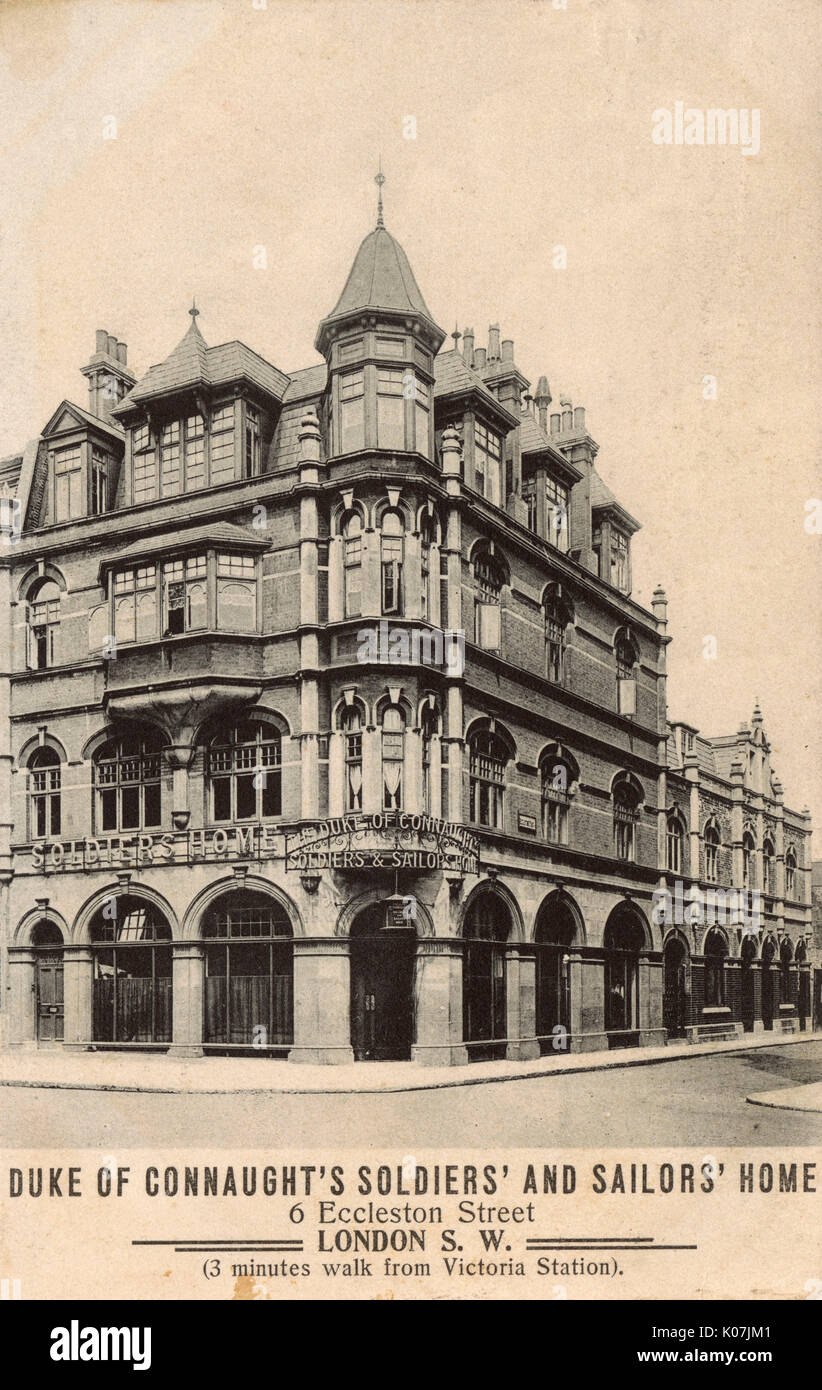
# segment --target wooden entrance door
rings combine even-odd
[[[357,934],[350,938],[351,999],[351,1042],[356,1060],[410,1060],[413,1037],[413,986],[416,940],[413,932],[383,930],[379,933]]]
[[[63,956],[61,951],[40,951],[37,957],[37,1030],[38,1042],[46,1045],[62,1042],[64,1038]]]
[[[682,941],[674,937],[667,942],[664,951],[664,978],[663,1013],[666,1030],[669,1038],[683,1038],[686,1034],[688,994],[687,993],[687,952]]]

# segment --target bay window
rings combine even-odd
[[[406,446],[405,435],[405,411],[402,369],[377,368],[377,447],[383,449],[405,450]]]
[[[166,637],[209,629],[230,632],[255,632],[257,627],[257,567],[255,557],[237,553],[211,553],[166,560],[159,566],[154,562],[115,572],[112,579],[113,630],[116,641],[126,643],[154,640],[160,634]],[[213,577],[216,611],[211,611],[209,597],[209,574]]]
[[[114,577],[113,585],[114,603],[114,637],[120,642],[147,641],[157,636],[156,567],[153,563],[143,566],[118,572]]]
[[[414,379],[414,391],[415,447],[417,452],[422,454],[426,457],[430,457],[430,387],[417,375]]]
[[[202,488],[205,484],[205,432],[203,417],[196,413],[185,420],[185,485],[186,491]]]
[[[157,495],[157,469],[156,456],[148,425],[144,424],[135,429],[133,435],[133,500],[136,505],[154,500]]]
[[[340,726],[343,736],[344,746],[345,792],[345,811],[362,811],[362,717],[358,705],[350,705],[345,708],[341,717]]]
[[[358,512],[350,512],[343,525],[344,613],[345,617],[359,617],[362,611],[362,523]]]
[[[239,554],[217,554],[217,625],[220,630],[239,632],[253,632],[256,628],[256,563],[253,557]]]
[[[179,493],[181,489],[181,429],[179,421],[173,421],[162,428],[160,439],[160,461],[161,489],[163,497]]]
[[[211,470],[210,483],[215,485],[232,481],[235,476],[234,441],[235,404],[231,402],[212,412],[210,431],[210,458]]]
[[[343,454],[364,448],[365,437],[364,390],[364,372],[360,370],[343,374],[340,380],[341,419],[340,434],[340,450]]]
[[[163,626],[165,636],[206,628],[207,624],[207,586],[206,582],[207,564],[205,555],[170,561],[163,563]]]

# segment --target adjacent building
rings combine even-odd
[[[437,1065],[812,1026],[810,818],[785,807],[758,709],[735,736],[707,738],[666,716],[666,594],[657,588],[650,611],[631,598],[631,542],[638,523],[603,482],[584,410],[527,378],[497,324],[480,347],[469,327],[446,340],[381,212],[316,338],[317,364],[285,372],[239,341],[208,347],[196,312],[176,349],[137,379],[122,341],[100,330],[88,365],[89,406],[63,401],[22,455],[0,462],[5,534],[0,563],[4,633],[0,701],[0,886],[5,934],[0,971],[4,1046],[149,1049],[185,1056],[218,1053],[329,1063],[390,1057]],[[761,914],[747,895],[719,903],[718,888],[762,892]]]

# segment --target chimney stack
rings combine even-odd
[[[90,361],[81,371],[88,381],[89,389],[89,408],[91,413],[101,419],[112,422],[111,411],[136,383],[136,376],[127,364],[127,345],[103,329],[97,329],[95,335],[95,348]]]
[[[463,336],[463,360],[470,369],[473,365],[474,349],[474,332],[473,328],[465,328]]]
[[[540,426],[545,433],[548,429],[548,408],[552,399],[547,378],[544,375],[539,378],[534,398],[538,410]]]
[[[500,355],[500,328],[499,324],[493,324],[489,326],[488,339],[488,358],[489,362],[493,362],[499,359]]]

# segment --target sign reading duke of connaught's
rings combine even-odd
[[[387,869],[448,870],[472,874],[478,873],[478,839],[458,824],[398,810],[373,815],[353,814],[310,823],[292,835],[262,823],[224,828],[192,829],[174,832],[134,832],[72,840],[38,842],[31,847],[31,868],[37,872],[86,871],[97,869],[156,867],[199,862],[227,862],[284,858],[286,870],[383,868]]]

